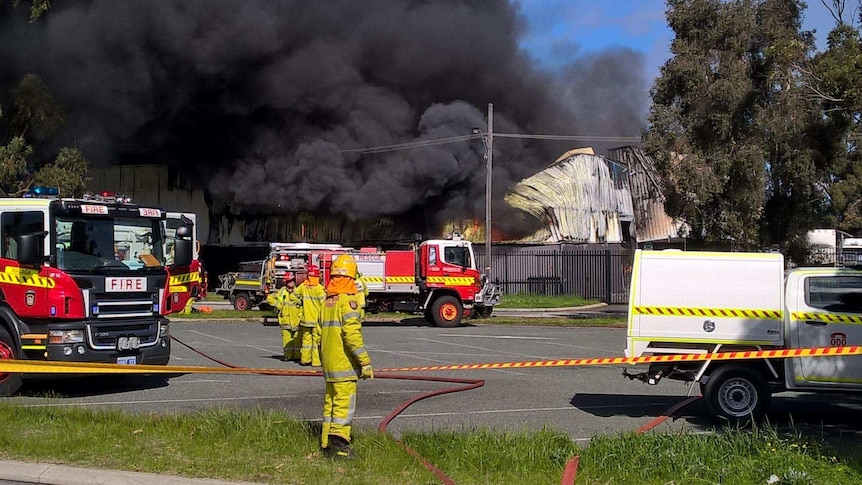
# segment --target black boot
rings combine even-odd
[[[355,457],[348,441],[340,436],[330,434],[328,439],[329,443],[328,447],[324,449],[324,455],[330,458],[351,459]]]

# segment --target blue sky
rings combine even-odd
[[[669,48],[673,35],[665,20],[665,2],[661,0],[518,0],[522,13],[528,22],[528,28],[523,37],[521,45],[542,63],[549,67],[564,63],[586,53],[614,47],[628,47],[642,52],[645,56],[646,74],[651,80],[659,74],[659,67],[670,57]],[[824,48],[826,35],[834,26],[834,22],[828,10],[817,0],[809,0],[804,20],[803,27],[808,30],[816,30],[815,34],[818,48]]]

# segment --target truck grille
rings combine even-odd
[[[92,315],[98,319],[122,318],[137,317],[149,317],[154,315],[153,310],[154,303],[150,294],[142,293],[144,294],[125,294],[120,298],[103,295],[97,295],[91,309]]]
[[[140,341],[140,347],[147,347],[155,345],[158,341],[159,329],[159,322],[155,321],[151,323],[142,322],[126,323],[92,323],[87,325],[87,337],[92,348],[99,350],[113,350],[117,349],[117,342],[119,337],[138,337]]]

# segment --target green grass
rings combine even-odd
[[[58,463],[87,467],[278,484],[432,484],[440,482],[388,437],[372,431],[355,431],[353,444],[358,458],[351,462],[329,461],[318,454],[319,424],[299,421],[280,411],[214,409],[181,415],[129,414],[113,411],[72,408],[26,408],[0,402],[0,458]],[[829,483],[840,484],[862,483],[859,443],[832,443],[782,435],[770,428],[747,431],[729,430],[715,434],[657,433],[596,436],[586,448],[575,445],[566,434],[551,430],[508,432],[466,428],[461,431],[407,432],[401,439],[460,484],[559,484],[567,459],[579,454],[578,484],[623,484],[710,483],[765,484],[774,474],[779,484]]]
[[[506,294],[502,295],[501,302],[496,306],[499,308],[552,308],[575,307],[598,303],[596,300],[588,300],[579,296],[571,295],[544,295],[522,294]]]
[[[275,311],[245,310],[241,311],[235,310],[222,310],[216,309],[209,313],[195,312],[188,314],[174,314],[169,316],[170,319],[214,320],[223,319],[233,320],[237,319],[253,321],[261,321],[266,316],[275,316]]]

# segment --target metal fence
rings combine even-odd
[[[570,248],[548,249],[544,247],[493,247],[492,251],[491,266],[492,279],[502,286],[504,293],[512,294],[517,293],[555,295],[576,295],[588,299],[600,300],[610,304],[626,303],[628,299],[631,254],[620,247],[609,247],[598,249],[586,249]],[[475,249],[478,266],[481,270],[487,266],[483,246],[475,245]]]

